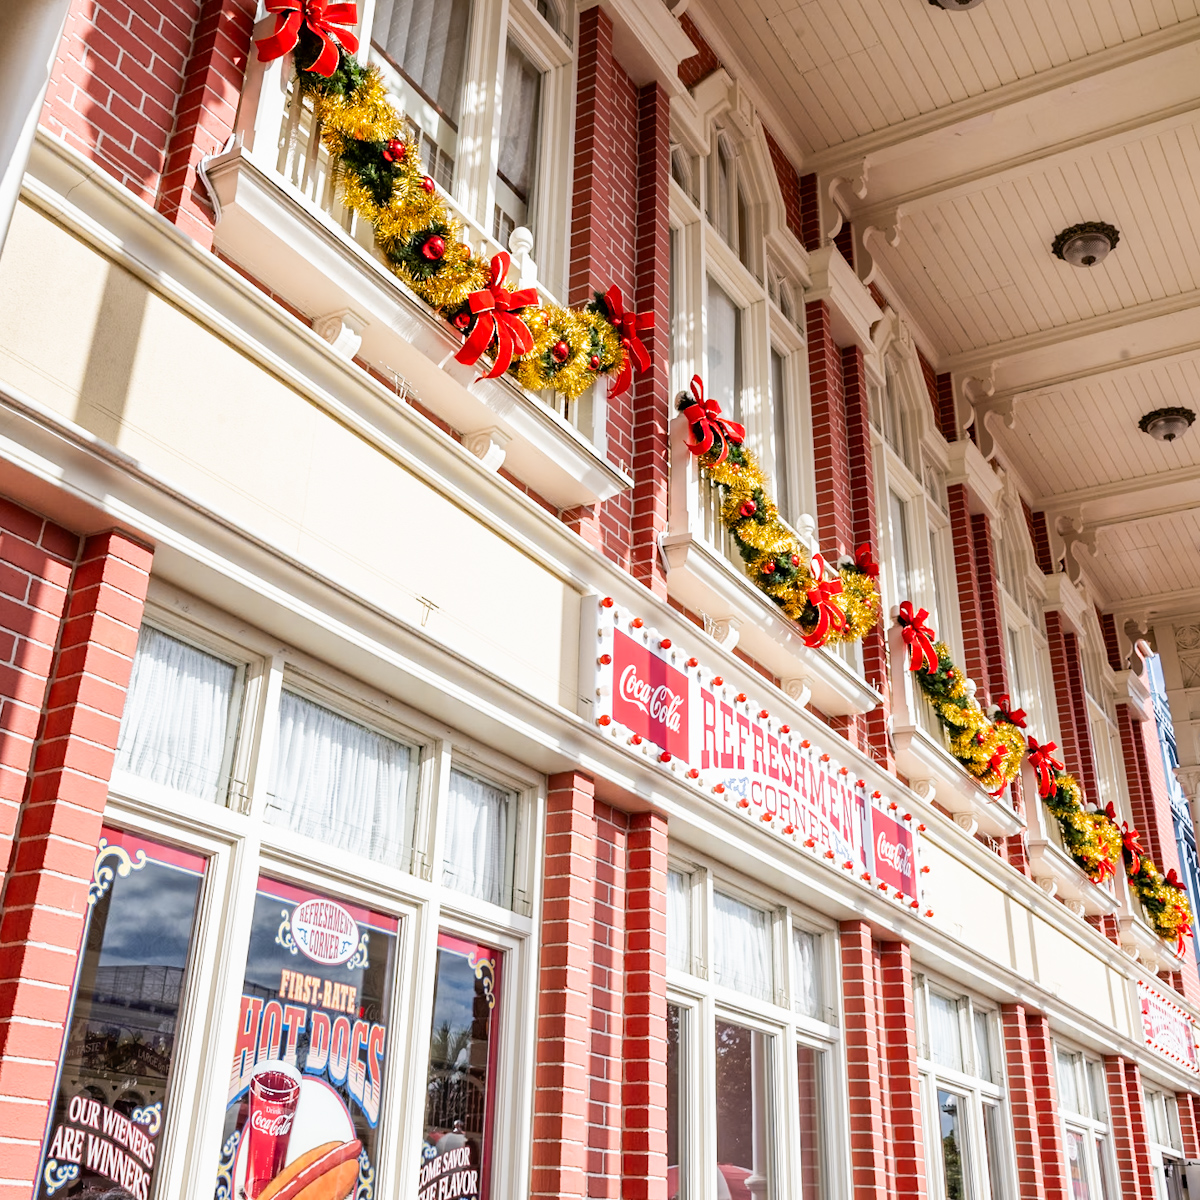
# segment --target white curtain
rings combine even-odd
[[[443,881],[450,887],[498,905],[511,903],[510,889],[511,869],[508,847],[511,793],[456,770],[451,770],[447,809],[444,822]]]
[[[221,774],[236,673],[235,666],[145,625],[140,632],[125,709],[119,733],[116,768],[204,800],[216,802],[224,800]]]
[[[687,971],[691,971],[692,959],[690,928],[691,884],[688,875],[669,869],[668,874],[667,907],[667,961],[669,966]]]
[[[498,172],[524,205],[528,204],[537,161],[537,148],[541,95],[541,73],[519,48],[511,40],[507,44],[501,104],[500,144],[498,166]],[[527,214],[515,214],[523,223]]]
[[[281,695],[279,734],[271,801],[267,810],[267,820],[333,846],[408,870],[410,864],[405,853],[411,830],[410,778],[412,771],[412,751],[406,746],[286,690]]]
[[[714,979],[722,985],[768,1001],[774,1000],[771,940],[772,915],[719,892],[714,892]]]
[[[930,1017],[930,1055],[935,1064],[962,1071],[962,1045],[958,1003],[931,991],[928,994],[928,1006]]]
[[[471,0],[377,0],[371,37],[456,127],[459,121],[467,40],[471,14]]]
[[[741,389],[741,313],[730,297],[712,278],[707,278],[706,336],[707,374],[705,378],[705,397],[717,400],[726,415],[739,422],[742,418]]]
[[[981,1078],[994,1082],[989,1028],[990,1024],[988,1014],[977,1010],[974,1014],[974,1019],[976,1054],[976,1074]]]
[[[807,1017],[822,1019],[818,972],[816,935],[806,930],[793,929],[794,987],[794,1002],[796,1010]]]

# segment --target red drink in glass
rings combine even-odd
[[[250,1200],[255,1200],[285,1165],[287,1150],[299,1096],[300,1082],[298,1075],[280,1065],[274,1068],[265,1070],[253,1075],[249,1085],[249,1111],[245,1130],[247,1167],[245,1189]]]

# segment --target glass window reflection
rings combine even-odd
[[[771,1166],[772,1126],[771,1099],[771,1063],[774,1039],[770,1035],[719,1019],[716,1023],[716,1046],[717,1172],[732,1200],[771,1200],[776,1194]]]

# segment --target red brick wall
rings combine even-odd
[[[1126,1087],[1124,1060],[1118,1057],[1107,1057],[1103,1060],[1108,1102],[1109,1118],[1121,1197],[1125,1200],[1153,1200],[1153,1189],[1147,1193],[1143,1192],[1135,1141],[1133,1119]]]
[[[1001,1015],[1006,1067],[1008,1099],[1016,1157],[1018,1193],[1023,1200],[1045,1200],[1046,1193],[1042,1168],[1037,1101],[1032,1073],[1030,1042],[1025,1017],[1025,1009],[1018,1004],[1003,1007]]]
[[[936,377],[936,387],[935,410],[939,428],[946,441],[958,441],[957,421],[952,376],[947,373]]]
[[[984,704],[990,691],[987,650],[978,583],[978,566],[967,490],[964,484],[953,484],[947,489],[955,562],[956,579],[965,668],[978,687],[977,698]]]
[[[1067,1200],[1072,1193],[1067,1179],[1063,1132],[1058,1110],[1055,1053],[1047,1018],[1043,1014],[1026,1012],[1026,1021],[1030,1051],[1031,1077],[1038,1121],[1038,1132],[1046,1200]]]
[[[883,1052],[889,1102],[888,1159],[892,1174],[890,1193],[900,1200],[924,1200],[927,1190],[917,1065],[916,1028],[909,945],[899,942],[888,942],[881,945],[879,958],[884,1036]]]
[[[1149,1137],[1143,1088],[1137,1063],[1129,1060],[1119,1060],[1123,1068],[1125,1083],[1125,1090],[1133,1139],[1133,1149],[1141,1194],[1144,1200],[1152,1200],[1157,1196],[1149,1151]]]
[[[811,173],[800,177],[800,194],[802,241],[806,249],[810,252],[817,250],[822,244],[822,236],[820,226],[820,214],[818,180],[815,174]]]
[[[1095,760],[1087,709],[1077,635],[1066,627],[1059,612],[1050,611],[1045,614],[1047,636],[1062,743],[1062,758],[1068,772],[1075,775],[1087,795],[1097,797]]]
[[[683,60],[679,65],[678,74],[685,86],[691,89],[721,66],[720,61],[686,11],[680,18],[680,24],[697,50],[696,55]]]
[[[768,147],[783,200],[787,225],[794,235],[803,243],[805,232],[802,211],[801,186],[799,174],[773,136],[764,128]]]
[[[842,355],[833,340],[828,307],[823,300],[806,305],[815,480],[817,496],[817,528],[821,548],[833,557],[848,552],[853,541],[850,476],[847,456],[847,438]]]
[[[1037,564],[1044,574],[1054,574],[1055,568],[1050,549],[1048,529],[1045,514],[1041,512],[1034,513],[1024,501],[1022,501],[1023,512],[1028,526]]]
[[[0,905],[0,1100],[6,1119],[0,1129],[0,1180],[0,1199],[27,1197],[35,1176],[55,1082],[76,971],[86,903],[147,584],[152,552],[118,533],[89,537],[71,574],[57,644]],[[60,539],[63,533],[44,523],[40,538]]]

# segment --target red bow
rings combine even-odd
[[[906,600],[900,606],[898,619],[903,628],[903,638],[910,651],[910,670],[924,669],[928,672],[936,673],[939,666],[938,658],[933,642],[935,631],[927,625],[928,611],[923,608],[914,614],[911,602]]]
[[[700,457],[712,450],[717,438],[721,443],[720,453],[715,464],[723,463],[727,457],[729,444],[740,445],[745,437],[745,427],[722,416],[719,403],[714,399],[704,400],[703,379],[698,375],[694,375],[691,381],[691,390],[694,400],[683,409],[684,418],[700,431],[698,441],[688,443],[690,452]]]
[[[1106,878],[1110,876],[1115,876],[1116,871],[1115,864],[1107,857],[1100,860],[1097,866],[1097,871],[1096,875],[1092,877],[1094,882],[1098,884],[1103,883]]]
[[[1026,712],[1022,709],[1010,710],[1010,696],[1007,692],[997,697],[997,706],[1000,717],[1015,726],[1022,729],[1026,728]]]
[[[614,396],[620,395],[630,386],[634,368],[643,373],[651,367],[651,358],[639,336],[640,332],[654,328],[656,315],[652,312],[638,314],[625,312],[621,289],[614,284],[605,295],[604,301],[609,317],[619,336],[626,353],[609,395]]]
[[[1141,855],[1146,853],[1145,849],[1140,843],[1140,832],[1123,822],[1121,828],[1124,854],[1129,858],[1129,872],[1135,875],[1139,872],[1141,863]],[[1107,806],[1110,818],[1116,814],[1111,803]]]
[[[1186,892],[1186,884],[1179,878],[1175,869],[1171,868],[1167,872],[1164,878],[1165,883],[1179,891]]]
[[[316,61],[306,69],[327,78],[331,77],[339,64],[339,44],[350,53],[356,53],[360,42],[352,30],[359,20],[355,1],[330,3],[326,0],[265,0],[266,12],[277,15],[273,33],[256,41],[259,58],[263,63],[280,57],[297,47],[302,23],[323,43]]]
[[[843,592],[843,581],[839,578],[829,582],[824,579],[825,562],[821,554],[814,554],[811,567],[815,585],[807,591],[808,602],[816,608],[818,615],[817,625],[811,633],[802,636],[806,646],[816,648],[824,645],[832,631],[840,632],[845,628],[846,620],[844,612],[833,602],[833,597]]]
[[[1192,937],[1193,933],[1190,922],[1185,921],[1178,930],[1177,952],[1181,957],[1185,952],[1185,945],[1184,940],[1185,936]]]
[[[1029,761],[1037,774],[1039,795],[1044,798],[1050,796],[1056,790],[1056,781],[1052,772],[1063,771],[1063,763],[1053,757],[1053,751],[1057,749],[1056,743],[1048,742],[1040,746],[1031,735],[1028,739]]]
[[[869,543],[863,543],[856,551],[855,567],[859,572],[873,578],[878,578],[880,571],[880,565],[872,558],[871,547]]]
[[[1004,762],[1005,756],[1003,750],[996,750],[991,757],[988,764],[988,768],[989,772],[995,774],[999,772]]]
[[[509,253],[502,251],[492,258],[489,283],[484,289],[471,293],[467,301],[469,309],[476,319],[465,344],[455,356],[457,361],[466,365],[476,364],[495,339],[497,348],[493,368],[479,378],[495,378],[505,374],[515,357],[528,353],[533,348],[533,336],[526,324],[515,314],[515,310],[537,306],[540,300],[535,288],[512,291],[502,286],[511,262]]]

